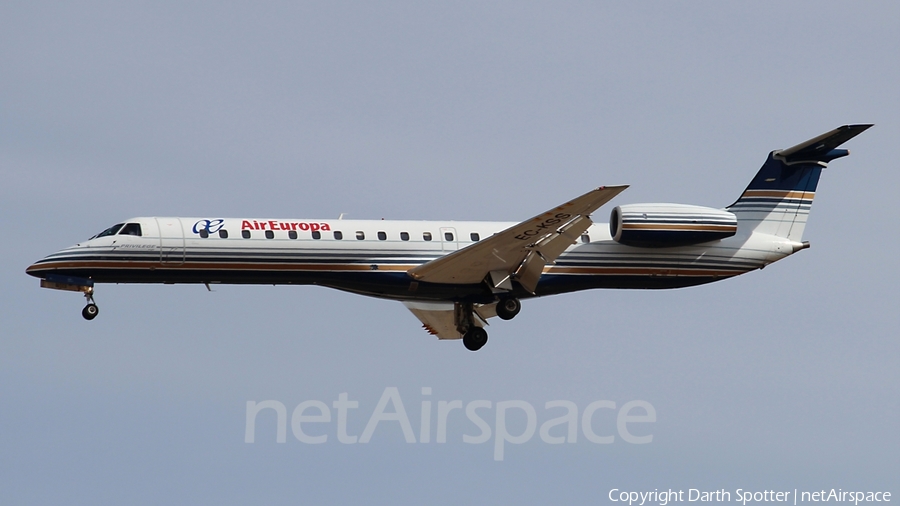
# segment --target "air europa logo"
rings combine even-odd
[[[200,220],[195,223],[192,228],[193,233],[198,234],[202,231],[205,230],[210,233],[216,233],[223,227],[224,223],[224,219],[213,219],[215,220],[203,219],[205,220]]]
[[[266,221],[248,220],[242,220],[241,230],[279,230],[324,231],[330,231],[331,227],[328,223],[302,222],[289,222],[273,220]]]

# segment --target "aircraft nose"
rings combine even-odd
[[[48,258],[44,258],[35,262],[31,265],[26,268],[26,274],[39,278],[46,278],[48,274],[52,273],[53,269],[45,263]]]
[[[40,274],[41,269],[38,263],[37,262],[27,267],[25,273],[38,278],[42,277],[41,272]]]
[[[60,250],[50,254],[34,262],[25,269],[26,274],[42,279],[46,279],[54,277],[59,274],[66,274],[72,266],[72,262],[77,260],[77,252],[82,251],[83,245],[79,243],[71,247]]]

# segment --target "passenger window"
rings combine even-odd
[[[317,239],[315,240],[321,239],[321,232],[319,231],[313,231],[311,234],[313,239]]]
[[[209,233],[207,229],[204,228],[204,229],[199,230],[199,236],[202,238],[207,238],[209,237]]]
[[[587,244],[591,242],[589,234],[583,234],[581,237],[581,239],[582,243]]]
[[[470,237],[471,241],[476,242],[480,240],[480,237],[478,233],[474,232],[472,232],[471,234],[470,232]]]
[[[295,240],[298,236],[297,232],[293,230],[289,231],[288,232],[289,239]]]
[[[444,235],[446,241],[453,241],[454,239],[453,233],[449,232],[445,232]]]
[[[408,232],[401,232],[400,235],[401,240],[406,241],[408,241],[410,236]]]
[[[334,231],[333,233],[335,241],[336,240],[342,240],[343,236],[341,231]]]
[[[424,232],[423,235],[423,240],[426,241],[431,241],[432,239],[432,234],[429,232]]]
[[[357,231],[356,234],[356,239],[359,240],[364,240],[365,238],[365,233],[362,231]]]
[[[220,229],[218,232],[219,237],[225,239],[229,238],[228,237],[228,231],[224,229]]]
[[[251,232],[248,230],[242,230],[242,236],[244,239],[248,239],[251,238]]]
[[[141,225],[137,223],[128,223],[119,231],[118,235],[123,235],[142,236]]]
[[[274,237],[274,232],[271,230],[266,230],[265,233],[265,237],[268,239],[273,239]]]
[[[377,234],[378,239],[381,240],[385,240],[387,239],[387,235],[386,232],[383,231],[379,231]]]

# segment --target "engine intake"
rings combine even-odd
[[[614,240],[624,245],[643,247],[666,247],[690,245],[726,238],[735,235],[737,228],[737,217],[729,211],[699,206],[678,204],[651,203],[649,204],[633,204],[618,206],[612,210],[610,220],[610,232]]]

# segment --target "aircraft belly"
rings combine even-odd
[[[591,289],[667,289],[680,288],[704,284],[725,279],[723,276],[694,276],[688,277],[636,275],[604,275],[584,276],[552,275],[544,274],[536,290],[536,296],[553,295]]]
[[[485,283],[452,284],[417,281],[406,273],[409,269],[422,263],[422,258],[394,253],[378,257],[325,254],[318,252],[241,251],[227,250],[198,252],[188,250],[184,264],[160,263],[157,251],[69,250],[35,263],[33,275],[43,277],[41,273],[50,273],[91,279],[99,283],[205,283],[228,284],[302,284],[319,285],[374,297],[403,300],[464,300],[481,303],[494,302],[495,295]],[[674,249],[667,253],[650,250],[637,250],[616,245],[594,243],[576,248],[545,268],[533,293],[524,290],[516,283],[510,295],[520,298],[563,293],[596,288],[664,289],[698,285],[726,278],[757,268],[756,262],[734,256],[734,249],[727,254],[706,253],[698,256],[694,251]]]

